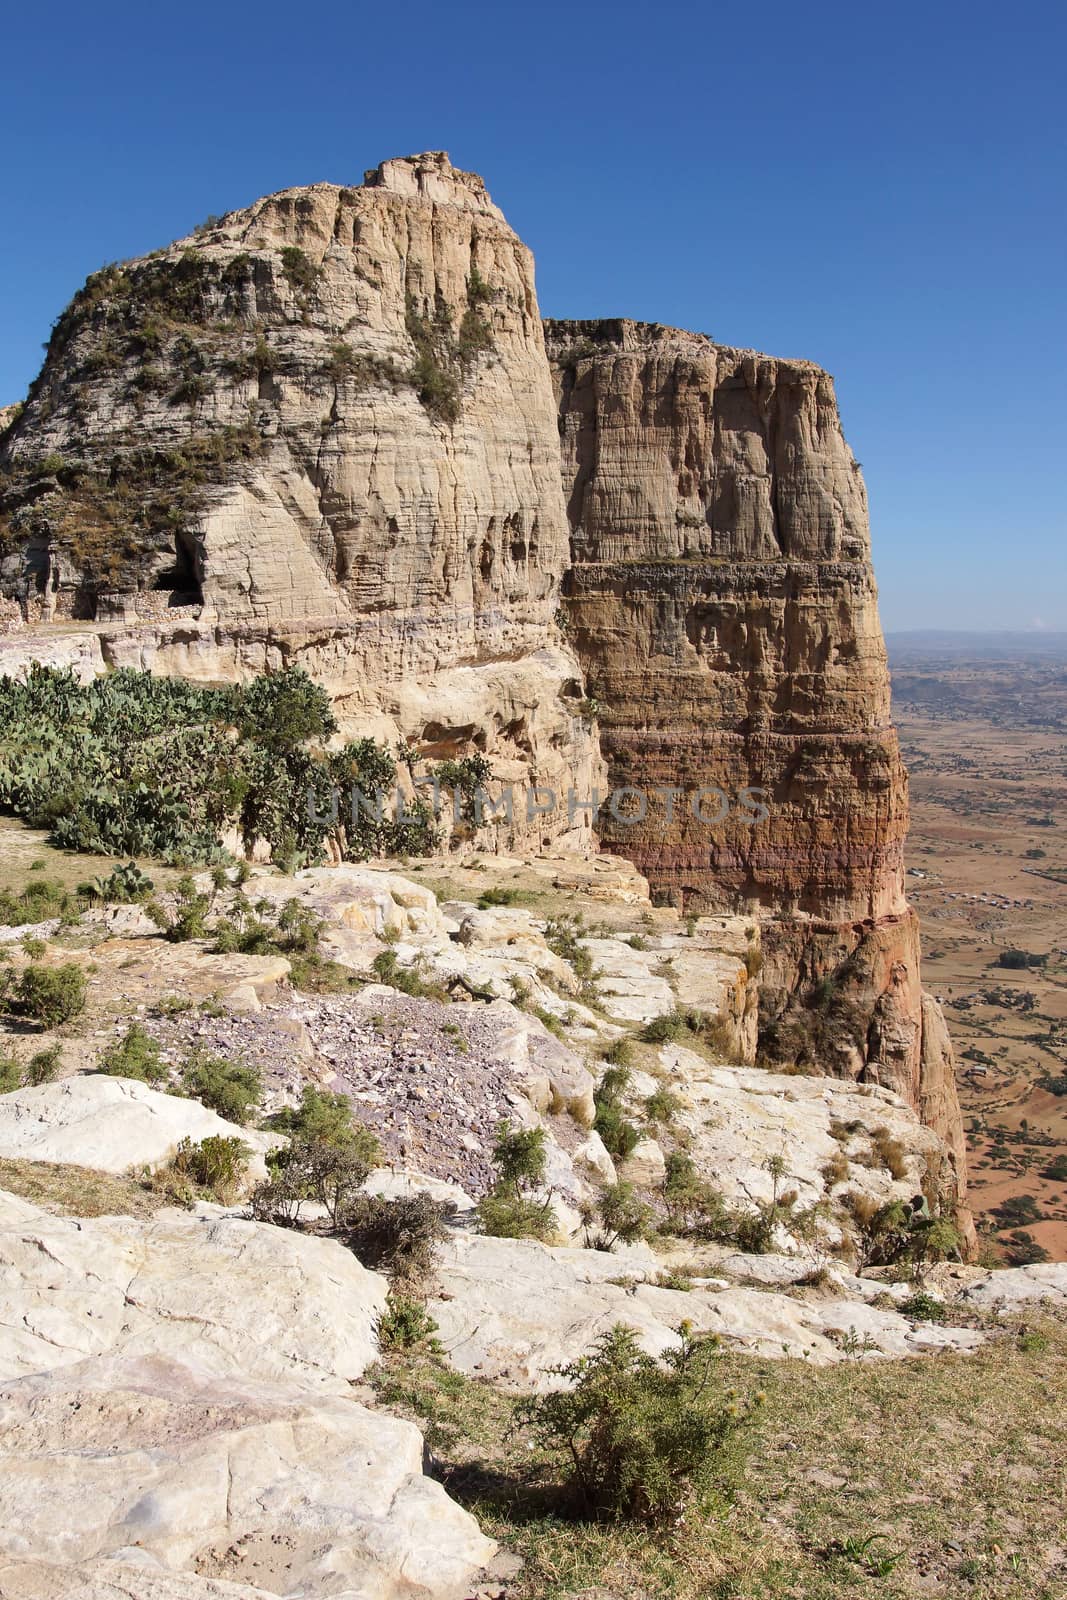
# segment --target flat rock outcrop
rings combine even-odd
[[[439,1485],[423,1475],[423,1440],[415,1427],[359,1404],[350,1388],[376,1357],[375,1320],[385,1304],[385,1283],[338,1244],[224,1215],[159,1214],[148,1224],[128,1218],[60,1219],[10,1195],[0,1195],[0,1318],[6,1330],[0,1372],[0,1593],[18,1597],[109,1594],[219,1600],[231,1594],[365,1595],[377,1599],[466,1595],[496,1548]]]
[[[159,1092],[142,1082],[97,1073],[24,1088],[0,1097],[0,1156],[11,1159],[77,1164],[112,1173],[155,1168],[168,1161],[184,1138],[197,1142],[209,1137],[240,1138],[249,1148],[253,1157],[250,1168],[253,1176],[265,1176],[264,1153],[282,1140],[278,1137],[234,1125],[194,1099]]]
[[[463,1371],[519,1392],[556,1387],[560,1381],[553,1369],[585,1354],[594,1340],[619,1322],[636,1330],[645,1349],[656,1355],[677,1344],[683,1321],[699,1332],[715,1333],[733,1346],[772,1358],[795,1357],[825,1366],[859,1350],[884,1356],[903,1356],[941,1348],[974,1349],[984,1337],[974,1330],[923,1323],[852,1297],[800,1299],[770,1290],[735,1286],[722,1279],[697,1280],[690,1290],[664,1287],[657,1281],[662,1275],[654,1260],[546,1246],[538,1243],[471,1236],[457,1238],[449,1245],[441,1269],[442,1296],[431,1303],[450,1361]]]

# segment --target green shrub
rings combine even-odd
[[[598,997],[595,973],[591,954],[581,942],[585,932],[582,917],[577,915],[562,914],[546,922],[544,937],[548,948],[570,965],[578,982],[580,998],[595,1002]]]
[[[654,1220],[653,1209],[643,1201],[632,1184],[625,1180],[603,1188],[593,1205],[586,1203],[581,1209],[587,1245],[600,1251],[611,1251],[617,1243],[634,1243],[647,1236]]]
[[[625,1159],[640,1141],[640,1132],[629,1120],[623,1106],[623,1097],[630,1081],[629,1067],[611,1064],[604,1073],[594,1095],[595,1116],[593,1125],[609,1153],[616,1160]]]
[[[12,1009],[45,1027],[59,1026],[79,1015],[85,1008],[87,987],[85,974],[76,963],[67,963],[54,968],[31,964],[24,969],[15,988]]]
[[[682,1108],[682,1101],[678,1096],[668,1089],[660,1087],[647,1097],[644,1104],[645,1115],[648,1122],[654,1126],[662,1125],[668,1127],[673,1124]]]
[[[300,668],[289,668],[273,674],[257,677],[244,690],[241,696],[236,725],[241,735],[276,753],[291,753],[309,741],[323,742],[339,730],[329,695]]]
[[[59,1044],[55,1044],[30,1056],[26,1070],[26,1082],[32,1086],[37,1086],[53,1080],[60,1062],[62,1052]]]
[[[911,1264],[920,1275],[927,1264],[956,1256],[961,1259],[962,1241],[957,1228],[946,1218],[930,1215],[925,1207],[909,1206],[899,1201],[882,1204],[856,1191],[849,1191],[844,1197],[844,1203],[856,1227],[861,1265],[880,1265]]]
[[[168,1070],[161,1058],[159,1043],[139,1024],[134,1022],[128,1029],[122,1039],[111,1046],[99,1057],[96,1070],[102,1074],[132,1079],[156,1085],[168,1077]]]
[[[670,1228],[677,1232],[695,1231],[707,1238],[723,1239],[731,1236],[732,1216],[720,1192],[700,1176],[691,1157],[681,1151],[672,1151],[666,1159],[662,1196]]]
[[[366,1135],[366,1130],[354,1124],[351,1103],[347,1096],[306,1085],[303,1090],[299,1106],[277,1113],[271,1120],[271,1126],[290,1135],[294,1142],[322,1143],[340,1148],[352,1143],[362,1144]]]
[[[406,1351],[427,1347],[432,1353],[440,1352],[440,1344],[435,1337],[439,1326],[419,1301],[390,1291],[386,1308],[379,1316],[375,1325],[379,1346],[384,1351],[397,1350]]]
[[[549,1242],[557,1238],[558,1230],[550,1201],[536,1199],[505,1187],[496,1187],[478,1201],[477,1214],[481,1231],[488,1236],[511,1239],[533,1239]]]
[[[477,903],[479,909],[488,909],[496,907],[509,906],[519,902],[521,895],[521,891],[504,887],[490,887],[479,895]]]
[[[253,1067],[197,1052],[188,1059],[181,1069],[181,1080],[186,1092],[227,1120],[239,1124],[247,1123],[263,1092],[260,1073]]]
[[[280,252],[283,272],[289,283],[299,297],[305,297],[316,287],[320,274],[320,269],[315,267],[300,247],[293,245],[283,246]]]
[[[641,1041],[652,1044],[673,1043],[690,1036],[692,1032],[687,1015],[675,1010],[652,1019],[642,1028]]]
[[[902,1315],[926,1322],[943,1323],[947,1318],[947,1312],[944,1303],[924,1291],[918,1291],[899,1304],[898,1308]]]
[[[482,1232],[494,1237],[513,1238],[553,1239],[558,1231],[549,1197],[537,1197],[534,1192],[543,1184],[546,1169],[545,1134],[541,1127],[514,1130],[505,1122],[498,1127],[493,1153],[497,1176],[494,1186],[479,1202],[477,1212]]]
[[[569,1504],[582,1515],[654,1523],[676,1520],[690,1499],[709,1488],[717,1469],[723,1469],[725,1448],[749,1415],[751,1407],[715,1380],[716,1343],[711,1339],[695,1340],[683,1327],[679,1345],[658,1361],[641,1350],[634,1330],[617,1325],[598,1340],[589,1354],[556,1370],[566,1386],[555,1392],[531,1398],[520,1407],[520,1419],[563,1474],[562,1491]]]
[[[624,1035],[614,1040],[603,1053],[603,1059],[611,1065],[623,1067],[630,1067],[634,1064],[635,1054],[633,1042],[629,1037]]]
[[[517,1188],[539,1187],[543,1182],[546,1168],[545,1131],[542,1127],[512,1129],[508,1123],[500,1123],[493,1149],[493,1158],[497,1171],[499,1182]]]
[[[271,1152],[268,1158],[269,1178],[254,1191],[252,1199],[253,1213],[258,1219],[283,1224],[296,1222],[304,1200],[323,1205],[334,1228],[348,1227],[359,1192],[380,1156],[380,1147],[376,1137],[367,1128],[350,1128],[344,1142],[334,1143],[324,1139],[294,1138],[289,1146]]]
[[[171,1164],[171,1171],[178,1178],[208,1192],[224,1205],[236,1198],[246,1177],[250,1150],[240,1138],[212,1135],[197,1143],[188,1138],[180,1142]]]
[[[15,1092],[22,1086],[23,1078],[23,1069],[20,1061],[13,1055],[6,1053],[0,1055],[0,1096]]]
[[[424,980],[415,967],[401,965],[394,950],[386,949],[375,956],[372,962],[372,970],[378,981],[412,997],[443,999],[445,992],[440,984]]]
[[[73,913],[76,909],[71,896],[59,883],[46,879],[34,879],[20,892],[15,894],[7,890],[0,891],[0,926],[19,926],[47,921]]]

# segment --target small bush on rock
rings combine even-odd
[[[642,1201],[635,1187],[629,1182],[621,1181],[603,1188],[594,1204],[585,1204],[581,1209],[587,1247],[610,1252],[617,1243],[634,1243],[648,1235],[654,1219],[652,1208]]]
[[[161,1059],[159,1043],[139,1024],[133,1023],[122,1039],[108,1048],[98,1059],[97,1071],[103,1074],[137,1080],[152,1084],[160,1083],[168,1076],[168,1069]]]
[[[221,1204],[229,1204],[237,1197],[247,1174],[249,1148],[240,1138],[212,1135],[197,1143],[186,1137],[179,1144],[164,1180],[172,1177],[207,1192]]]
[[[556,1370],[567,1386],[556,1392],[531,1398],[520,1407],[520,1418],[563,1473],[562,1492],[572,1510],[586,1516],[662,1523],[678,1517],[693,1496],[710,1487],[716,1471],[724,1465],[726,1447],[762,1396],[748,1404],[715,1381],[716,1341],[694,1339],[683,1324],[680,1344],[658,1361],[641,1350],[634,1330],[618,1325],[598,1339],[591,1353]]]
[[[379,953],[372,961],[372,969],[377,980],[413,997],[441,999],[446,998],[442,985],[424,980],[415,967],[401,965],[395,951],[388,949]]]
[[[668,1089],[660,1087],[646,1098],[644,1108],[646,1117],[649,1123],[654,1126],[662,1125],[668,1127],[673,1124],[682,1108],[682,1101],[678,1096]]]
[[[240,1124],[247,1123],[262,1094],[261,1076],[255,1068],[198,1052],[191,1056],[183,1066],[181,1076],[186,1092],[227,1120]]]
[[[389,1199],[364,1193],[357,1195],[345,1214],[345,1242],[364,1266],[385,1272],[398,1289],[413,1295],[421,1290],[432,1275],[437,1246],[445,1237],[445,1220],[454,1214],[455,1208],[448,1202],[437,1202],[426,1191],[413,1195]]]
[[[676,1232],[695,1232],[706,1238],[720,1239],[729,1236],[731,1228],[731,1214],[721,1193],[699,1175],[692,1158],[680,1150],[667,1155],[662,1193],[669,1227]]]
[[[349,1098],[306,1086],[299,1107],[274,1119],[275,1125],[287,1128],[291,1134],[290,1145],[272,1152],[268,1158],[269,1179],[253,1193],[252,1208],[258,1219],[284,1224],[297,1221],[304,1200],[323,1205],[334,1228],[346,1226],[359,1192],[382,1153],[378,1139],[370,1130],[353,1122]]]
[[[499,1125],[493,1154],[498,1176],[494,1186],[478,1205],[478,1218],[483,1232],[493,1237],[516,1239],[531,1238],[546,1241],[555,1237],[557,1230],[550,1198],[535,1193],[543,1183],[546,1168],[545,1133],[541,1127],[513,1130],[507,1122]]]
[[[625,1159],[640,1141],[640,1133],[627,1117],[623,1104],[623,1098],[630,1081],[629,1067],[620,1064],[608,1066],[594,1094],[595,1116],[593,1126],[611,1156],[616,1159]]]
[[[435,1336],[439,1327],[420,1302],[400,1294],[390,1292],[386,1308],[377,1319],[375,1328],[380,1348],[384,1351],[409,1351],[425,1347],[435,1354],[441,1350]]]
[[[557,1238],[558,1229],[549,1202],[535,1199],[506,1189],[494,1188],[478,1202],[477,1213],[482,1232],[491,1237],[511,1239],[533,1239],[548,1243]]]

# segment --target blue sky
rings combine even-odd
[[[1060,3],[843,3],[685,4],[405,4],[237,5],[188,0],[181,6],[62,3],[6,10],[0,71],[0,192],[7,229],[0,261],[0,403],[20,398],[36,370],[51,321],[90,271],[178,237],[203,218],[284,186],[323,179],[350,183],[385,156],[445,147],[456,164],[481,171],[512,224],[535,250],[545,315],[628,315],[704,330],[723,341],[818,360],[835,375],[848,438],[865,466],[885,627],[1067,627],[1067,544],[1064,507],[1067,184],[1067,7]]]

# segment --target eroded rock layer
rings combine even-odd
[[[434,154],[383,163],[358,189],[319,184],[270,196],[153,255],[95,275],[58,320],[40,378],[0,444],[0,572],[10,614],[29,623],[84,619],[100,635],[103,660],[221,680],[296,660],[330,688],[350,729],[416,740],[440,756],[467,747],[484,749],[508,775],[566,787],[587,780],[595,759],[593,741],[577,710],[581,676],[552,623],[569,548],[559,482],[556,420],[529,255],[477,179]]]
[[[641,791],[601,819],[606,842],[635,861],[659,895],[689,909],[749,907],[782,920],[767,929],[761,1028],[767,1055],[887,1084],[930,1113],[963,1164],[963,1145],[946,1034],[930,1018],[925,1041],[917,926],[904,895],[902,850],[907,827],[907,784],[891,719],[888,669],[878,617],[863,480],[841,430],[831,378],[816,366],[718,346],[702,335],[624,321],[548,323],[547,340],[556,378],[573,562],[565,589],[571,636],[598,709],[602,747],[612,785]]]

